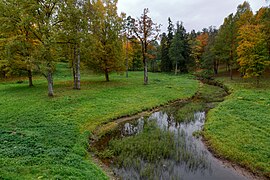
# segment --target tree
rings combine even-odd
[[[209,36],[207,31],[206,31],[199,33],[199,34],[196,39],[197,42],[196,42],[195,46],[192,47],[196,49],[193,49],[194,54],[198,55],[197,56],[197,60],[196,65],[199,67],[201,67],[202,62],[201,62],[203,54],[208,43],[208,40]]]
[[[160,50],[161,64],[161,71],[164,72],[170,72],[172,69],[172,62],[170,60],[169,55],[169,51],[168,36],[167,37],[166,33],[162,33],[161,38],[161,43],[160,47],[161,46]]]
[[[198,68],[199,66],[201,55],[201,46],[200,48],[201,43],[197,38],[198,34],[194,31],[196,30],[192,30],[190,34],[189,35],[189,42],[191,51],[190,54],[190,58],[191,58],[193,63],[192,65],[193,67]]]
[[[150,71],[155,72],[156,72],[158,68],[157,61],[158,55],[158,51],[159,45],[157,41],[152,42],[149,46],[149,49],[147,55],[148,58],[150,62]]]
[[[234,65],[235,67],[237,57],[236,50],[236,49],[238,45],[237,39],[238,31],[235,15],[231,14],[229,16],[224,19],[224,22],[220,28],[216,38],[215,41],[215,49],[217,53],[218,59],[219,59],[224,63],[225,63],[230,73],[230,77],[232,80],[233,76],[232,72]]]
[[[182,23],[180,25],[178,21],[177,23],[174,37],[173,38],[171,46],[169,50],[169,54],[170,58],[175,66],[175,73],[176,75],[178,71],[178,67],[179,67],[181,72],[187,72],[187,59],[185,58],[188,58],[185,51],[187,50],[186,47],[185,35],[185,30]]]
[[[135,35],[139,40],[141,43],[142,53],[144,68],[144,84],[147,85],[148,83],[148,61],[147,57],[148,49],[149,45],[157,39],[159,34],[158,33],[160,30],[160,25],[155,24],[152,20],[148,15],[149,11],[147,8],[145,8],[142,15],[141,16],[139,20],[139,18],[133,21],[132,29],[135,34]]]
[[[81,87],[80,82],[81,76],[80,72],[81,54],[82,39],[83,39],[85,34],[84,30],[86,29],[86,24],[84,16],[84,11],[83,13],[85,2],[82,0],[65,0],[62,5],[62,9],[61,18],[62,22],[60,30],[60,34],[61,44],[62,44],[67,47],[69,53],[66,54],[68,54],[67,58],[71,61],[73,76],[73,80],[74,84],[73,88],[79,90],[80,90]]]
[[[169,55],[169,51],[173,38],[174,34],[173,36],[174,27],[172,22],[170,18],[168,18],[168,24],[169,24],[167,29],[168,33],[167,36],[164,32],[161,37],[162,37],[161,52],[161,71],[166,72],[170,72],[172,69],[172,62]]]
[[[270,60],[270,34],[269,36],[270,32],[270,7],[262,7],[264,8],[259,8],[261,9],[257,12],[256,17],[256,22],[262,26],[262,31],[265,33],[266,37],[265,35],[268,51],[268,57]]]
[[[132,32],[132,20],[131,16],[127,16],[129,17],[125,18],[123,24],[124,22],[124,32],[123,37],[124,35],[125,48],[124,46],[125,52],[126,68],[126,78],[128,78],[129,62],[129,54],[130,54],[129,50],[131,50],[131,43],[130,45],[129,41],[132,37],[131,38]],[[124,19],[125,15],[126,14],[122,15]]]
[[[240,66],[240,72],[243,73],[245,78],[253,77],[257,77],[257,84],[259,83],[259,79],[265,70],[266,68],[270,63],[270,61],[268,57],[267,44],[265,40],[265,35],[262,30],[262,25],[257,25],[249,24],[241,27],[239,33],[239,45],[237,49],[238,58],[238,62]]]
[[[25,15],[25,10],[21,3],[20,5],[14,1],[10,0],[11,1],[0,2],[0,17],[1,23],[0,29],[2,42],[1,47],[3,53],[1,54],[2,60],[1,66],[5,75],[15,73],[21,73],[21,71],[26,71],[28,75],[29,83],[29,87],[33,86],[32,76],[32,72],[34,67],[33,60],[33,52],[36,47],[37,41],[32,32],[31,31],[29,23],[30,18]],[[23,5],[27,5],[27,2],[23,2],[22,1]]]
[[[88,64],[90,68],[97,72],[103,72],[107,81],[109,81],[109,73],[113,71],[122,71],[124,68],[124,62],[123,43],[121,38],[122,22],[122,18],[118,16],[117,11],[117,0],[97,0],[95,1],[93,0],[92,3],[89,3],[87,8],[89,21],[89,40],[90,45],[86,44],[85,53],[88,54],[89,59]]]
[[[217,52],[215,48],[216,38],[218,31],[218,30],[211,26],[208,31],[209,36],[208,39],[208,43],[205,48],[205,52],[203,53],[202,60],[202,66],[204,69],[213,70],[213,72],[215,75],[218,74],[218,70],[220,61],[219,57],[217,56]]]
[[[39,41],[39,45],[38,49],[34,52],[36,61],[35,63],[38,68],[42,74],[46,77],[48,84],[48,96],[54,96],[53,89],[53,73],[55,69],[55,63],[57,59],[56,57],[55,48],[57,43],[56,38],[56,33],[59,28],[58,25],[63,21],[60,19],[61,7],[61,1],[56,0],[46,1],[38,1],[30,0],[28,8],[26,6],[26,12],[29,16],[31,18],[29,22],[30,30]]]
[[[143,68],[142,55],[141,50],[141,46],[139,40],[136,38],[132,38],[130,42],[132,49],[132,53],[130,57],[131,57],[131,67],[133,71],[138,70],[142,70]]]
[[[187,73],[188,71],[188,64],[189,64],[191,60],[190,56],[191,52],[191,49],[189,43],[188,34],[187,34],[182,22],[181,23],[177,22],[176,27],[175,34],[172,41],[171,46],[169,50],[169,54],[171,59],[172,59],[173,63],[175,66],[175,73],[177,73],[179,67],[181,73]]]

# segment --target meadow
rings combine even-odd
[[[234,80],[229,80],[228,78],[220,77],[218,79],[230,88],[231,93],[224,102],[220,103],[217,107],[209,112],[207,116],[207,121],[205,125],[204,135],[207,141],[207,142],[214,151],[216,155],[231,161],[244,167],[252,171],[253,173],[268,177],[270,177],[270,104],[270,93],[269,78],[262,78],[259,87],[256,87],[256,81],[252,79],[246,79],[234,78]]]
[[[130,115],[159,106],[178,99],[184,99],[189,98],[195,94],[199,86],[198,81],[194,80],[194,76],[186,75],[176,76],[158,73],[149,73],[149,85],[143,85],[143,72],[131,72],[129,78],[119,74],[111,74],[111,82],[105,82],[103,75],[95,75],[85,71],[82,75],[82,88],[80,91],[72,89],[72,78],[71,73],[66,64],[59,64],[54,77],[54,87],[55,97],[51,98],[47,97],[47,84],[45,78],[39,77],[34,77],[34,88],[29,88],[25,79],[22,83],[17,80],[0,81],[0,179],[109,179],[91,160],[91,157],[88,152],[89,146],[89,138],[92,131],[102,124],[113,120],[119,117]]]

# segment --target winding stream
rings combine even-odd
[[[118,127],[111,133],[93,144],[97,156],[110,166],[116,176],[120,179],[173,179],[194,180],[198,179],[203,180],[214,180],[219,179],[230,180],[242,180],[248,178],[240,174],[230,167],[226,167],[222,162],[214,157],[205,146],[200,135],[204,124],[207,111],[217,105],[226,96],[226,92],[221,88],[215,86],[203,85],[203,87],[196,97],[189,101],[175,103],[172,105],[164,107],[148,116],[144,116],[125,122],[119,123]]]

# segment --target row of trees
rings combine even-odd
[[[125,68],[125,60],[129,60],[129,50],[132,46],[134,60],[142,57],[144,66],[144,83],[148,84],[147,66],[148,68],[148,51],[150,46],[158,37],[159,26],[154,23],[148,15],[148,9],[145,9],[141,17],[136,20],[130,17],[125,18],[125,14],[117,15],[117,0],[5,0],[0,2],[0,71],[3,76],[24,72],[28,72],[29,86],[33,86],[32,75],[34,70],[40,73],[46,77],[48,84],[48,95],[53,97],[53,74],[55,70],[55,64],[59,61],[68,61],[72,68],[74,83],[74,89],[80,89],[80,68],[82,63],[87,67],[96,72],[100,72],[104,73],[106,80],[109,81],[109,73],[113,71],[123,71]],[[126,63],[128,68],[130,63]],[[140,53],[138,51],[139,47]]]
[[[270,7],[263,7],[254,15],[248,2],[245,2],[238,6],[236,14],[231,14],[225,18],[223,23],[219,30],[211,27],[196,38],[201,44],[205,44],[201,60],[203,68],[211,68],[216,75],[220,64],[226,64],[227,68],[230,72],[230,76],[232,79],[232,70],[235,69],[239,70],[243,78],[256,77],[259,82],[259,79],[270,64]]]
[[[245,2],[237,7],[237,12],[226,17],[222,26],[218,30],[214,27],[206,28],[199,32],[192,31],[187,33],[182,23],[178,22],[174,25],[169,17],[167,33],[159,34],[160,25],[155,24],[149,16],[149,9],[144,9],[143,14],[137,19],[117,14],[117,0],[2,0],[0,4],[0,71],[3,77],[23,73],[29,77],[29,86],[33,86],[32,76],[33,72],[39,72],[46,77],[48,84],[48,95],[53,97],[53,74],[55,70],[55,64],[60,61],[68,61],[72,69],[74,82],[74,89],[80,89],[80,81],[81,77],[80,70],[82,64],[97,73],[104,73],[106,81],[109,81],[109,73],[115,71],[125,71],[128,78],[128,70],[144,70],[144,84],[148,84],[148,67],[153,71],[174,72],[186,73],[192,70],[207,69],[217,74],[221,63],[225,64],[230,73],[232,79],[232,69],[238,69],[244,77],[260,77],[269,65],[270,53],[270,12],[269,7],[261,8],[254,16],[249,4]],[[160,36],[160,43],[156,42]]]

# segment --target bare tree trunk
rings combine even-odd
[[[49,97],[53,97],[54,96],[53,89],[53,79],[52,72],[49,70],[47,73],[48,88],[48,95]]]
[[[31,70],[27,70],[28,72],[29,86],[29,87],[33,87],[33,82],[32,75],[32,71]]]

